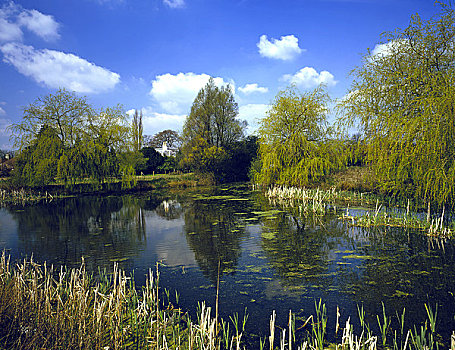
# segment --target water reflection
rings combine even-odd
[[[129,252],[140,249],[144,244],[145,236],[145,222],[143,210],[140,204],[130,197],[89,198],[71,198],[45,205],[36,205],[26,207],[22,210],[12,212],[13,218],[17,224],[18,251],[23,255],[29,256],[34,255],[40,259],[70,266],[79,265],[83,256],[89,269],[96,271],[98,267],[111,269],[113,260],[120,261],[128,256]]]
[[[455,300],[454,298],[455,260],[453,244],[444,245],[430,242],[427,237],[414,233],[403,234],[402,230],[395,228],[369,230],[357,228],[352,228],[348,231],[359,231],[369,238],[367,243],[357,244],[356,251],[342,257],[348,263],[338,270],[341,282],[341,287],[344,293],[352,294],[351,298],[359,304],[363,304],[370,315],[370,323],[375,323],[374,315],[382,312],[381,300],[386,303],[388,310],[401,310],[406,307],[408,320],[415,322],[423,322],[426,315],[421,308],[427,303],[434,308],[438,303],[442,323],[446,333],[454,327],[453,321]],[[362,263],[356,268],[351,267],[356,261]]]
[[[169,220],[174,220],[178,218],[182,215],[183,211],[183,208],[179,202],[175,199],[166,199],[161,202],[155,210],[158,215]]]
[[[188,244],[194,252],[196,260],[201,270],[204,274],[212,283],[216,284],[219,269],[220,277],[227,273],[234,273],[241,251],[240,242],[246,236],[245,227],[239,224],[235,206],[229,206],[225,205],[221,208],[218,202],[211,200],[197,200],[192,203],[185,212],[184,216],[185,220],[184,229]]]
[[[370,230],[350,227],[337,219],[337,214],[331,211],[323,217],[302,215],[297,205],[271,203],[259,193],[250,192],[244,185],[223,188],[199,189],[171,194],[144,193],[139,195],[71,198],[49,204],[0,210],[0,246],[11,250],[13,258],[34,255],[36,260],[75,266],[79,265],[83,256],[89,270],[96,272],[100,267],[111,271],[114,260],[130,272],[134,269],[139,286],[149,268],[161,262],[162,282],[164,286],[181,292],[181,306],[193,311],[197,302],[203,300],[213,304],[218,271],[220,275],[220,309],[225,318],[235,312],[242,314],[246,305],[253,323],[250,328],[267,330],[270,313],[276,309],[278,313],[278,323],[285,325],[289,308],[299,315],[307,315],[314,311],[314,299],[322,297],[327,303],[329,317],[335,315],[336,307],[340,307],[344,318],[357,316],[357,304],[363,304],[371,325],[377,323],[375,314],[382,312],[382,300],[390,316],[406,307],[409,322],[423,322],[423,303],[439,304],[439,324],[447,336],[455,326],[452,315],[455,309],[455,252],[453,242],[431,241],[424,236],[394,228]]]

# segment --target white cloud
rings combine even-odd
[[[0,116],[2,116],[6,115],[6,114],[5,110],[1,107],[0,108]]]
[[[239,106],[239,114],[238,118],[241,120],[246,120],[248,123],[248,131],[251,133],[257,130],[259,118],[260,119],[264,118],[266,113],[270,107],[270,105],[264,104],[246,104],[248,105]]]
[[[149,93],[158,103],[159,105],[165,112],[176,115],[180,115],[185,113],[189,113],[192,104],[200,89],[206,85],[210,77],[208,74],[195,74],[190,72],[188,73],[179,73],[175,75],[170,74],[158,75],[152,83],[152,88]],[[218,77],[214,79],[216,85],[219,86],[225,85],[227,83],[221,78]]]
[[[377,44],[371,53],[371,56],[385,56],[389,54],[390,54],[391,44],[393,42],[387,42],[389,43],[381,44]]]
[[[3,150],[10,150],[12,149],[12,145],[9,139],[10,139],[11,134],[10,130],[6,129],[12,124],[11,120],[2,118],[0,118],[0,149]]]
[[[259,87],[257,83],[253,83],[255,84],[247,84],[243,87],[239,87],[238,90],[247,95],[257,92],[258,93],[266,93],[268,92],[268,88],[264,87]]]
[[[112,89],[121,80],[119,75],[85,60],[75,55],[52,50],[37,50],[32,47],[17,43],[8,43],[0,47],[0,50],[4,56],[3,61],[12,65],[23,75],[30,77],[39,83],[42,83],[49,87],[54,88],[63,87],[76,92],[85,93],[98,93]]]
[[[36,10],[25,10],[20,13],[18,20],[19,23],[43,39],[47,41],[58,39],[60,36],[58,30],[60,25],[54,20],[53,16],[49,15],[45,15],[40,12]]]
[[[180,132],[183,128],[184,123],[187,115],[175,115],[171,114],[159,113],[155,112],[154,108],[150,107],[145,107],[141,109],[143,114],[143,131],[145,135],[153,135],[161,131],[168,129],[174,130]],[[134,109],[127,111],[127,112],[131,117],[134,113]]]
[[[10,136],[10,133],[8,129],[7,131],[7,127],[11,124],[11,120],[2,118],[0,118],[0,136]]]
[[[183,0],[163,0],[164,4],[165,4],[171,8],[183,8],[185,5],[185,1]]]
[[[280,40],[272,38],[271,42],[268,40],[266,35],[262,35],[259,42],[257,44],[261,56],[270,58],[274,59],[287,60],[291,60],[300,55],[303,51],[298,45],[298,38],[293,35],[282,36]]]
[[[22,40],[23,33],[18,23],[16,23],[14,18],[17,14],[18,6],[11,2],[9,4],[5,4],[4,6],[0,8],[0,42],[14,41],[18,41]]]
[[[58,32],[60,26],[51,15],[46,15],[36,10],[24,10],[21,6],[11,2],[0,8],[0,41],[4,42],[13,41],[21,41],[23,36],[22,28],[26,28],[47,41],[58,39],[60,36]]]
[[[1,10],[0,13],[0,42],[14,41],[18,41],[22,40],[22,35],[23,35],[22,31],[18,25],[14,23],[10,23],[9,21],[4,18],[1,17]]]
[[[402,48],[406,49],[407,44],[408,46],[408,41],[404,39],[401,39],[397,40],[392,40],[386,43],[380,44],[375,45],[374,49],[370,52],[370,56],[366,59],[371,62],[376,58],[379,58],[388,56],[395,53],[402,51],[402,52],[406,52],[405,50],[403,51],[399,49]]]
[[[337,82],[334,77],[330,72],[326,71],[321,71],[319,74],[313,67],[305,67],[293,75],[284,75],[282,79],[303,88],[312,88],[322,84],[329,86],[334,86]]]

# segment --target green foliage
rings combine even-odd
[[[223,148],[208,144],[207,140],[199,136],[198,138],[191,140],[191,148],[185,148],[186,158],[184,158],[184,164],[188,164],[193,170],[199,173],[211,173],[215,174],[219,172],[226,156],[226,152]]]
[[[178,163],[175,157],[164,157],[164,161],[163,164],[158,167],[159,171],[162,172],[167,173],[175,171],[177,168],[178,170]]]
[[[122,177],[122,188],[131,188],[135,186],[137,182],[136,175],[136,169],[143,167],[146,163],[146,159],[144,158],[142,153],[137,151],[127,151],[119,154],[119,161],[120,159],[119,167],[120,173]]]
[[[39,98],[28,106],[23,109],[23,122],[11,125],[15,147],[21,149],[30,145],[37,136],[43,125],[49,126],[53,128],[64,146],[72,146],[76,140],[79,133],[81,133],[84,127],[84,119],[93,112],[91,107],[83,97],[77,97],[75,94],[64,89],[60,89],[54,94]]]
[[[132,121],[131,130],[132,146],[134,151],[138,152],[142,148],[143,142],[143,134],[142,111],[139,113],[136,109]]]
[[[245,181],[249,179],[249,172],[253,161],[257,158],[258,144],[258,138],[255,136],[249,136],[242,140],[235,142],[227,151],[227,159],[223,162],[221,178],[223,182],[230,182]]]
[[[12,125],[16,145],[21,147],[14,176],[14,181],[16,185],[39,186],[46,186],[57,178],[69,187],[73,186],[77,180],[89,178],[95,181],[96,185],[102,185],[111,177],[115,177],[121,174],[131,174],[143,158],[137,151],[133,156],[129,155],[131,144],[132,127],[128,124],[124,110],[120,105],[95,111],[85,100],[63,89],[37,100],[24,109],[23,122]],[[141,128],[141,121],[137,119],[136,132]]]
[[[187,167],[199,173],[209,173],[219,180],[222,180],[223,168],[225,163],[229,158],[229,151],[235,143],[243,138],[243,133],[246,126],[246,122],[242,122],[237,119],[238,111],[238,106],[234,99],[234,95],[230,86],[225,86],[220,88],[216,86],[212,77],[205,87],[200,90],[191,108],[191,111],[185,122],[182,139],[183,143],[182,149],[183,157],[181,167]]]
[[[164,157],[153,148],[151,147],[143,147],[140,152],[142,153],[144,159],[146,160],[144,164],[140,165],[137,169],[138,173],[148,174],[152,174],[152,173],[157,171],[160,166],[164,163]]]
[[[341,101],[339,108],[343,115],[340,118],[341,125],[348,127],[358,123],[366,149],[367,159],[378,179],[379,187],[383,192],[401,197],[413,197],[441,205],[449,203],[453,205],[455,190],[455,125],[454,120],[455,98],[455,52],[452,47],[455,36],[455,14],[452,7],[442,4],[440,14],[424,22],[418,15],[414,15],[406,29],[383,34],[383,50],[379,53],[368,52],[364,57],[362,66],[356,68],[353,72],[354,79],[349,94]]]
[[[153,147],[160,147],[162,146],[165,141],[167,145],[169,147],[178,147],[180,143],[180,139],[179,135],[176,131],[168,129],[166,129],[156,134],[150,139],[149,144],[148,146]]]
[[[16,169],[13,180],[16,183],[20,183],[25,182],[31,186],[42,186],[47,184],[52,181],[57,174],[57,164],[63,152],[64,148],[56,130],[49,126],[42,126],[36,138],[31,145],[24,149],[19,155],[16,164]]]
[[[341,168],[344,163],[342,144],[329,138],[331,132],[326,121],[328,110],[326,106],[329,98],[322,86],[311,92],[301,93],[293,86],[278,93],[273,104],[266,117],[260,121],[259,136],[259,157],[261,164],[260,172],[253,173],[255,182],[267,185],[274,184],[283,184],[297,186],[305,186],[318,181],[331,172]]]

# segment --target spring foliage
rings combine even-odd
[[[366,146],[367,160],[374,171],[381,191],[401,197],[413,197],[438,204],[453,203],[455,191],[455,112],[455,54],[454,50],[455,26],[455,15],[453,9],[441,3],[441,13],[425,22],[418,15],[414,15],[406,29],[383,34],[383,44],[363,57],[363,65],[353,71],[354,80],[350,92],[339,105],[343,115],[340,119],[343,125],[347,127],[357,124],[362,133],[362,140]]]
[[[243,139],[246,123],[237,119],[238,113],[238,106],[234,98],[233,92],[230,86],[217,87],[212,77],[203,89],[200,90],[192,105],[190,113],[185,122],[182,136],[183,166],[188,167],[197,172],[203,174],[209,174],[215,177],[216,180],[223,181],[225,164],[229,160],[230,149],[239,141]]]
[[[122,174],[128,184],[136,164],[142,157],[128,155],[130,145],[131,127],[127,121],[125,112],[121,106],[103,108],[97,111],[92,108],[85,99],[65,90],[61,89],[55,93],[38,99],[24,109],[24,114],[22,122],[11,125],[16,145],[21,151],[17,159],[17,164],[13,179],[18,185],[39,186],[48,185],[56,179],[63,181],[65,185],[71,186],[78,180],[88,178],[94,180],[96,184],[103,184],[110,177]]]
[[[253,174],[256,182],[266,185],[275,184],[283,184],[295,186],[305,186],[318,181],[331,172],[342,167],[344,163],[337,141],[330,139],[330,129],[327,123],[327,116],[328,110],[327,105],[329,98],[323,87],[319,87],[313,91],[302,93],[292,86],[278,93],[272,105],[265,118],[260,121],[259,136],[259,154],[260,170]]]

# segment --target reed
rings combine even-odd
[[[455,234],[455,228],[448,226],[444,223],[444,209],[439,217],[430,219],[431,215],[429,209],[425,218],[410,212],[409,203],[405,212],[388,212],[382,209],[382,207],[377,201],[375,210],[371,210],[362,215],[354,216],[349,214],[349,207],[347,208],[346,213],[342,213],[339,219],[347,222],[352,226],[367,228],[383,226],[381,227],[397,227],[406,229],[410,229],[421,232],[430,237],[435,237],[445,239],[452,238]]]
[[[303,188],[291,187],[283,187],[275,186],[265,192],[266,197],[268,198],[276,204],[291,206],[298,205],[299,213],[305,216],[309,214],[324,215],[327,210],[327,203],[333,200],[335,192],[334,189],[330,191],[324,191],[317,189],[316,190]]]
[[[230,319],[230,323],[220,319],[221,325],[217,326],[216,317],[211,316],[211,308],[201,303],[194,323],[185,312],[169,303],[170,293],[162,292],[159,286],[159,272],[149,272],[145,286],[141,289],[136,288],[133,279],[115,265],[112,274],[102,273],[96,278],[85,270],[84,261],[78,269],[55,268],[46,264],[40,265],[31,259],[12,264],[4,251],[0,259],[0,349],[101,349],[212,350],[243,350],[251,347],[243,341],[248,317],[246,310],[242,319],[236,313]],[[315,305],[315,314],[310,316],[302,326],[296,328],[296,319],[290,310],[287,327],[280,328],[276,323],[276,312],[271,313],[268,341],[268,350],[297,350],[338,349],[342,350],[379,349],[409,350],[442,348],[436,339],[437,307],[434,313],[430,305],[425,305],[427,320],[424,325],[405,328],[405,312],[397,316],[400,328],[399,333],[390,329],[390,318],[383,307],[382,321],[378,316],[382,342],[378,346],[378,337],[373,335],[366,323],[363,308],[359,308],[361,328],[356,332],[349,317],[342,331],[342,335],[338,342],[329,345],[327,338],[327,314],[325,305],[320,299]],[[304,340],[297,340],[296,332],[304,330],[307,325],[311,325]],[[267,338],[260,338],[258,347],[252,345],[251,349],[266,349]],[[446,344],[454,348],[455,332]],[[338,309],[337,314],[337,332],[340,317]]]
[[[280,186],[274,186],[265,191],[265,195],[270,201],[272,205],[278,205],[286,207],[298,207],[300,216],[319,215],[324,215],[330,210],[336,211],[337,204],[341,202],[348,202],[346,212],[339,216],[340,220],[345,221],[352,226],[368,228],[381,226],[392,227],[397,227],[419,231],[431,237],[445,238],[452,238],[455,234],[455,227],[446,225],[444,220],[445,212],[444,207],[440,216],[432,218],[429,204],[426,218],[411,212],[410,207],[410,200],[407,201],[406,210],[391,212],[386,211],[380,203],[379,199],[370,194],[364,193],[347,192],[338,191],[333,188],[329,190],[312,189]],[[369,210],[365,214],[354,216],[349,213],[349,204],[361,204],[374,209]]]
[[[10,204],[15,205],[20,205],[24,206],[26,204],[41,202],[42,201],[49,202],[57,198],[61,198],[64,196],[57,195],[53,195],[47,192],[35,192],[22,188],[20,189],[0,189],[0,207],[4,205]]]
[[[337,190],[334,186],[328,190],[324,190],[319,188],[289,187],[285,186],[273,186],[266,190],[265,193],[266,197],[284,200],[295,200],[302,201],[310,206],[314,203],[323,203],[334,204],[335,202],[342,203],[347,203],[363,205],[367,206],[372,205],[377,201],[378,197],[371,193],[356,192],[350,191],[345,191]],[[260,189],[257,185],[253,186],[253,190]]]
[[[86,271],[83,261],[80,268],[70,270],[62,268],[57,271],[51,266],[38,264],[31,259],[12,265],[8,256],[3,252],[0,261],[0,348],[13,349],[127,349],[180,349],[184,347],[188,349],[212,349],[219,348],[219,340],[215,332],[215,321],[210,315],[211,309],[202,304],[197,322],[192,322],[187,314],[160,299],[159,274],[154,274],[150,270],[145,286],[140,290],[135,288],[133,279],[115,265],[111,276],[103,273],[96,279]]]

